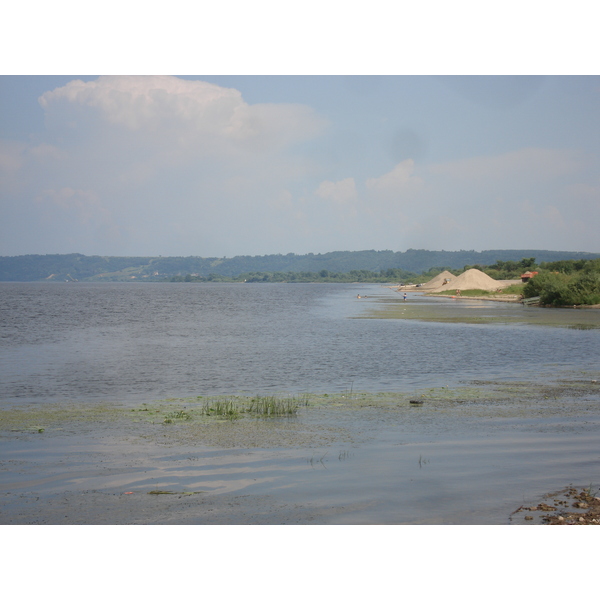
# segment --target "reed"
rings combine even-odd
[[[250,404],[247,408],[247,412],[263,417],[294,416],[298,413],[299,403],[295,398],[287,398],[281,399],[274,396],[266,397],[256,396],[250,400]]]
[[[241,415],[240,408],[235,400],[228,399],[230,400],[215,400],[213,401],[207,400],[204,404],[201,410],[201,414],[208,416],[217,416],[224,417],[230,420],[238,419]]]
[[[279,398],[275,396],[260,396],[258,395],[252,398],[236,398],[221,400],[206,400],[201,409],[201,414],[207,416],[216,416],[223,417],[233,420],[245,415],[263,417],[287,417],[296,416],[300,407],[308,405],[308,398],[301,399],[293,398]]]

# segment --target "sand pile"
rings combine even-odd
[[[444,271],[420,287],[423,290],[433,290],[441,287],[450,289],[450,285],[457,277],[448,271]],[[445,279],[450,279],[451,281],[443,286]]]
[[[487,291],[492,291],[507,286],[504,282],[498,281],[493,279],[478,269],[469,269],[454,279],[449,283],[443,286],[441,285],[434,289],[428,289],[428,291],[439,292],[449,289],[469,290],[474,289],[479,289]]]

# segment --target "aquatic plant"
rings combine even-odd
[[[240,409],[237,403],[231,399],[227,399],[223,400],[213,400],[215,401],[206,400],[201,410],[201,414],[208,416],[217,416],[224,417],[232,421],[240,417]]]
[[[178,420],[188,421],[192,418],[190,414],[182,410],[178,410],[180,411],[175,411],[167,414],[164,419],[163,423],[170,424]]]
[[[310,459],[307,459],[307,463],[311,465],[314,469],[314,467],[316,463],[320,463],[322,467],[326,469],[326,467],[324,463],[324,460],[328,452],[325,452],[320,458],[316,458],[314,454],[313,455]]]
[[[294,398],[280,399],[274,396],[268,397],[263,397],[257,396],[252,398],[246,412],[265,417],[280,416],[293,416],[297,414],[299,407],[298,401]]]
[[[206,400],[201,409],[201,414],[207,416],[218,416],[227,418],[231,420],[237,419],[245,414],[253,416],[266,417],[272,417],[295,416],[301,406],[308,406],[308,398],[301,399],[293,398],[279,398],[275,396],[257,396],[250,398],[237,398],[210,400]]]

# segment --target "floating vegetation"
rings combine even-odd
[[[167,424],[171,424],[177,421],[188,421],[192,418],[190,414],[182,410],[172,412],[166,415],[163,423]]]
[[[464,297],[462,302],[449,297],[444,301],[433,302],[433,298],[420,298],[418,302],[406,303],[399,299],[392,302],[377,302],[355,319],[395,319],[431,322],[480,325],[495,325],[516,324],[535,325],[551,327],[561,327],[582,330],[600,329],[598,309],[572,308],[562,308],[546,309],[530,307],[524,307],[519,303],[504,302],[499,303],[481,298],[471,300]],[[479,309],[475,312],[474,305]]]
[[[334,443],[352,443],[382,420],[405,425],[413,421],[435,423],[446,414],[458,419],[496,418],[509,419],[544,417],[557,420],[544,427],[559,428],[561,416],[584,416],[582,423],[593,422],[597,415],[600,386],[600,371],[565,371],[562,379],[518,380],[473,380],[458,382],[456,387],[445,386],[402,391],[370,392],[349,388],[342,392],[266,395],[197,396],[165,399],[125,406],[114,403],[60,403],[0,408],[0,435],[48,437],[70,435],[108,428],[113,433],[155,440],[162,444],[184,443],[220,447],[322,447]],[[319,456],[312,458],[311,466],[322,466]],[[347,454],[335,453],[338,460],[346,460]]]

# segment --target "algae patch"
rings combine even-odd
[[[482,325],[522,324],[555,327],[562,327],[581,330],[600,330],[600,311],[593,309],[550,308],[524,307],[519,304],[503,302],[502,306],[489,300],[457,299],[448,298],[448,301],[429,301],[421,298],[415,301],[389,300],[375,302],[373,307],[367,308],[364,314],[352,318],[365,319],[397,319],[414,320],[427,322],[456,323]]]
[[[294,415],[261,417],[248,408],[256,404],[256,396],[232,396],[173,398],[126,407],[109,403],[92,405],[75,403],[31,406],[0,410],[0,431],[3,435],[15,432],[19,435],[67,435],[88,431],[95,431],[124,436],[131,440],[147,440],[160,445],[177,445],[182,444],[225,448],[322,447],[337,443],[353,444],[365,439],[384,422],[411,427],[411,423],[444,424],[442,417],[450,417],[449,423],[483,418],[501,420],[531,418],[596,417],[600,406],[600,373],[578,373],[571,379],[560,379],[550,382],[509,381],[470,381],[453,388],[445,387],[426,388],[416,391],[371,393],[367,391],[304,394],[301,398],[279,397],[282,406],[294,402]],[[234,420],[226,414],[219,415],[206,409],[220,404],[238,415]]]

